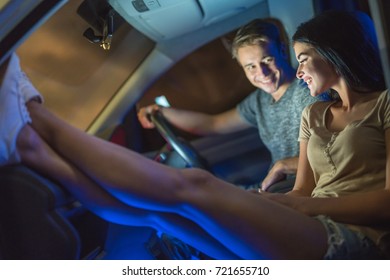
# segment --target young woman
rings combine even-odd
[[[387,146],[390,141],[390,114],[389,93],[385,91],[377,48],[363,28],[361,17],[345,13],[333,12],[321,15],[301,25],[294,36],[294,48],[299,64],[297,77],[306,82],[313,96],[329,89],[337,93],[338,99],[331,102],[315,103],[304,111],[300,136],[300,153],[297,180],[293,191],[286,195],[247,192],[218,179],[205,171],[197,169],[177,170],[152,161],[138,154],[87,134],[67,124],[49,112],[36,100],[39,95],[20,72],[17,61],[11,59],[0,91],[1,165],[20,161],[60,182],[91,210],[105,219],[131,225],[147,225],[174,235],[210,255],[219,258],[319,259],[324,258],[345,259],[358,258],[362,259],[383,258],[389,251],[388,243],[390,230],[390,179],[390,150]]]

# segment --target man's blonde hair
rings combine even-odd
[[[237,59],[237,53],[239,48],[246,46],[253,45],[257,45],[261,42],[274,42],[280,50],[284,45],[287,56],[289,55],[288,50],[288,37],[282,24],[279,20],[272,18],[267,18],[265,19],[255,19],[239,29],[236,34],[232,42],[231,51],[233,58]]]

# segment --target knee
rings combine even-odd
[[[26,126],[22,128],[18,136],[16,144],[17,145],[17,149],[21,156],[23,157],[23,155],[27,156],[29,154],[34,153],[38,151],[42,145],[40,138],[37,134],[33,129],[33,128],[28,125],[26,125]]]
[[[178,182],[178,189],[182,199],[186,200],[186,198],[192,198],[208,192],[208,189],[213,186],[213,182],[216,178],[212,174],[207,171],[201,169],[195,168],[189,169],[183,169],[179,170],[181,179]]]
[[[192,168],[190,169],[182,169],[182,175],[191,185],[198,186],[202,186],[206,184],[215,177],[209,172],[205,170],[197,168]]]

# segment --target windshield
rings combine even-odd
[[[82,129],[86,129],[116,92],[154,46],[151,41],[127,24],[121,25],[114,35],[111,49],[107,52],[95,44],[90,43],[83,35],[84,31],[89,27],[88,23],[77,14],[77,9],[83,1],[75,0],[67,3],[56,13],[30,36],[17,50],[23,69],[44,97],[46,106],[68,122]]]

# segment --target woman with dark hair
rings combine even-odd
[[[15,59],[9,63],[0,92],[1,165],[10,164],[20,161],[60,182],[91,210],[105,219],[123,224],[151,226],[174,235],[217,259],[238,257],[248,259],[270,258],[277,259],[377,259],[389,256],[390,210],[390,163],[390,129],[390,109],[388,92],[383,90],[382,76],[379,70],[370,78],[362,77],[358,66],[347,57],[346,52],[354,53],[366,68],[370,59],[379,65],[378,54],[360,53],[367,48],[360,46],[366,38],[358,20],[350,14],[328,13],[311,20],[301,26],[294,37],[294,48],[299,64],[297,76],[306,82],[313,97],[330,88],[338,93],[340,99],[329,102],[319,102],[305,109],[302,120],[299,165],[295,188],[287,194],[254,193],[242,190],[215,177],[206,171],[198,169],[177,170],[157,163],[131,151],[87,134],[69,125],[47,111],[39,102],[39,95],[21,72]],[[333,22],[341,20],[340,14],[343,20],[335,33]],[[353,39],[360,44],[342,44]],[[349,76],[347,69],[358,72]],[[318,34],[327,38],[325,43]]]
[[[330,11],[324,13],[305,23],[299,26],[293,37],[293,42],[309,44],[327,61],[332,64],[337,74],[343,77],[350,88],[358,92],[370,92],[373,90],[381,90],[385,89],[385,83],[374,29],[371,20],[366,14],[358,12],[351,14],[347,14],[344,12]]]

